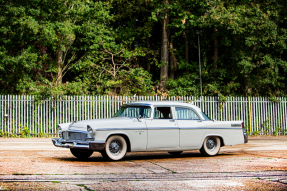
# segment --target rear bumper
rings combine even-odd
[[[247,133],[245,129],[243,129],[244,143],[247,143],[248,141],[248,137]]]
[[[69,148],[81,149],[86,150],[100,151],[104,150],[105,146],[105,142],[103,141],[71,141],[67,141],[61,138],[53,138],[52,141],[54,145],[54,146],[58,147]]]

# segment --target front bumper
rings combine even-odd
[[[103,141],[70,141],[72,140],[67,141],[61,138],[53,138],[52,141],[54,145],[54,146],[58,147],[69,148],[82,149],[87,150],[100,151],[104,150],[105,146],[105,142]]]

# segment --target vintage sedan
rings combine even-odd
[[[248,138],[242,121],[217,121],[209,119],[198,107],[190,103],[170,102],[165,101],[155,102],[150,101],[148,102],[136,102],[122,105],[118,112],[111,118],[79,121],[75,121],[71,123],[58,124],[60,138],[53,138],[52,141],[55,146],[59,147],[70,148],[71,153],[76,157],[80,159],[84,159],[90,157],[94,151],[100,152],[104,158],[111,160],[121,160],[129,152],[156,151],[166,151],[173,155],[180,155],[183,151],[194,150],[199,150],[204,156],[213,156],[217,154],[222,146],[226,146],[247,143]]]

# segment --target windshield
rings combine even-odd
[[[149,107],[138,106],[135,106],[131,107],[121,107],[118,111],[113,117],[133,117],[135,118],[141,116],[139,117],[146,118],[150,118],[151,114],[151,108]]]

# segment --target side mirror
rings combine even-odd
[[[140,115],[138,115],[137,119],[140,123],[142,121],[140,119],[143,117]]]

